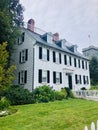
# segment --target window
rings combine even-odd
[[[59,63],[59,53],[56,53],[56,63]]]
[[[25,70],[19,72],[18,81],[19,84],[23,84],[27,83],[27,70],[23,71]]]
[[[67,57],[68,56],[64,55],[64,64],[67,65]]]
[[[89,84],[89,80],[88,76],[86,76],[87,80],[87,84]]]
[[[50,71],[48,70],[41,70],[40,68],[38,75],[39,79],[38,77],[39,81],[39,83],[50,83]]]
[[[78,66],[76,64],[76,58],[74,58],[74,67]]]
[[[53,83],[56,84],[54,83],[58,84],[62,84],[62,73],[60,72],[53,72]]]
[[[26,50],[22,50],[20,53],[19,58],[19,62],[22,63],[26,62],[28,59],[28,49],[24,49]]]
[[[25,35],[24,31],[18,39],[18,44],[22,44],[24,41]]]
[[[59,63],[61,64],[61,53],[55,52],[53,50],[53,62],[60,64]]]
[[[39,59],[43,59],[44,60],[49,61],[49,50],[45,48],[39,47]]]

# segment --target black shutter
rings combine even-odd
[[[39,59],[42,59],[42,47],[39,47]]]
[[[25,52],[25,61],[29,60],[28,59],[28,49],[26,49]]]
[[[19,54],[19,63],[21,63],[21,51]]]
[[[62,85],[62,73],[60,71],[60,82]]]
[[[53,62],[56,62],[56,56],[54,50],[53,53]]]
[[[64,64],[67,65],[67,58],[65,54],[64,57]]]
[[[78,83],[77,76],[78,75],[75,75],[75,79],[76,85]]]
[[[26,33],[22,33],[22,42],[24,42],[25,34]]]
[[[39,83],[42,83],[42,70],[39,70],[38,77]]]
[[[61,65],[61,53],[59,53],[59,62]]]
[[[27,83],[27,71],[25,71],[24,74],[24,83]]]
[[[53,72],[53,83],[56,83],[56,72]]]
[[[47,83],[50,83],[50,71],[47,71]]]
[[[20,71],[18,74],[18,84],[20,84]]]
[[[47,60],[48,62],[50,57],[49,56],[49,50],[47,50]]]
[[[69,56],[70,67],[72,65],[71,56]]]

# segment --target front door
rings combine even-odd
[[[72,89],[72,76],[70,75],[68,75],[68,84],[70,89]]]

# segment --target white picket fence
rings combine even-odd
[[[85,130],[98,130],[98,119],[96,123],[92,122],[91,125],[90,129],[88,129],[88,126],[85,126],[84,129]]]
[[[73,91],[74,96],[78,97],[79,98],[85,98],[85,99],[98,101],[98,90],[79,90],[77,91]]]

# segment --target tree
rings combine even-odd
[[[98,84],[98,61],[96,57],[93,57],[90,62],[90,72],[91,84],[95,85]]]
[[[1,0],[0,3],[0,43],[6,42],[8,43],[7,50],[10,51],[12,50],[13,46],[14,45],[19,34],[19,27],[23,22],[23,8],[21,4],[19,4],[19,0]]]
[[[9,54],[7,50],[6,51],[7,43],[2,43],[4,44],[0,44],[0,90],[6,89],[7,88],[11,86],[12,82],[13,78],[14,80],[14,75],[13,71],[14,71],[16,67],[14,66],[7,67]]]

